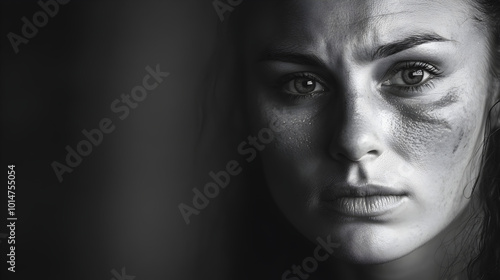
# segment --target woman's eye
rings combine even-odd
[[[295,77],[286,82],[283,86],[283,90],[287,93],[294,95],[304,95],[322,92],[326,92],[326,87],[320,82],[316,79],[311,77]]]
[[[391,86],[391,85],[395,86],[408,87],[415,87],[424,84],[434,76],[427,70],[420,67],[410,68],[402,69],[398,71],[388,79],[381,84],[387,86]]]

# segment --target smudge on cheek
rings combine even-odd
[[[451,130],[451,127],[448,121],[444,119],[439,117],[435,112],[450,106],[458,101],[458,89],[454,88],[449,91],[445,96],[438,100],[432,103],[428,104],[410,105],[406,104],[402,104],[398,105],[400,111],[402,115],[406,120],[415,122],[428,124],[432,126],[441,127]]]
[[[456,123],[456,116],[447,111],[458,110],[456,105],[459,100],[458,96],[459,92],[457,88],[453,88],[440,99],[431,103],[423,103],[419,104],[390,100],[394,109],[396,109],[395,116],[391,126],[392,134],[392,142],[399,154],[408,160],[432,160],[432,156],[439,157],[448,154],[452,154],[457,151],[464,134],[463,130],[457,131],[457,127],[452,124],[452,122]],[[457,112],[457,114],[462,114],[462,112]]]
[[[462,129],[461,128],[458,139],[453,149],[452,153],[455,154],[463,138],[464,134],[464,130]]]

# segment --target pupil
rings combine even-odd
[[[300,78],[295,81],[295,86],[296,90],[300,93],[308,93],[314,90],[315,88],[315,81],[308,78]]]
[[[423,70],[419,69],[420,70],[411,69],[407,69],[409,70],[405,70],[403,74],[403,79],[406,84],[412,85],[420,83],[423,79],[424,75]]]

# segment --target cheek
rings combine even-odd
[[[270,112],[270,116],[266,119],[271,120],[275,119],[279,125],[277,131],[277,140],[274,149],[286,150],[299,152],[301,150],[307,150],[311,148],[312,141],[311,138],[313,127],[312,112],[308,110],[300,110],[294,111],[280,110],[274,107]]]
[[[312,154],[312,150],[319,148],[314,138],[316,129],[313,117],[315,113],[310,109],[291,110],[268,107],[263,113],[265,122],[274,124],[273,127],[275,139],[261,154],[267,177],[275,177],[279,181],[283,182],[287,181],[288,187],[292,187],[291,182],[298,182],[297,179],[312,178],[316,159]]]
[[[483,107],[480,95],[467,88],[452,88],[441,99],[433,103],[422,106],[398,105],[393,122],[390,127],[389,142],[395,152],[416,170],[407,180],[413,187],[418,202],[429,213],[440,213],[444,215],[455,215],[457,210],[465,205],[472,189],[474,179],[477,174],[477,170],[482,133],[484,124]]]
[[[315,106],[286,107],[275,103],[264,95],[255,104],[251,109],[252,131],[254,132],[266,126],[271,128],[274,133],[274,140],[260,153],[267,182],[275,199],[282,209],[287,209],[284,214],[296,217],[304,215],[304,209],[296,205],[305,205],[316,187],[320,184],[320,176],[316,173],[321,164],[318,160],[318,150],[323,145],[318,145],[318,136],[319,132],[317,114],[320,109]]]
[[[302,155],[302,151],[308,151],[317,146],[313,142],[317,131],[315,119],[318,109],[314,106],[289,107],[278,104],[271,98],[271,94],[265,92],[257,97],[253,102],[249,102],[250,106],[250,121],[253,133],[264,127],[270,127],[274,132],[275,140],[263,152],[264,157],[268,157],[271,153],[273,158],[280,158],[285,159]]]
[[[449,170],[453,166],[471,159],[473,148],[478,141],[479,129],[482,125],[482,110],[479,102],[470,100],[466,97],[471,94],[464,89],[452,88],[441,99],[430,104],[420,105],[397,104],[392,106],[397,109],[393,116],[393,120],[386,134],[389,138],[388,144],[404,159],[416,167],[432,170]]]

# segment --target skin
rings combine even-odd
[[[259,15],[252,18],[252,28],[247,34],[246,71],[249,120],[254,133],[273,122],[277,127],[273,140],[261,153],[265,175],[272,194],[278,206],[293,225],[310,240],[330,235],[341,246],[333,253],[338,259],[367,268],[367,273],[382,275],[403,269],[409,272],[416,262],[426,262],[446,235],[457,231],[455,226],[463,223],[472,201],[471,189],[478,170],[478,161],[487,109],[492,105],[490,63],[486,29],[472,18],[477,12],[465,1],[384,0],[376,1],[340,0],[336,1],[273,1],[260,7]],[[347,185],[378,184],[406,194],[403,203],[395,209],[377,217],[350,217],[324,208],[321,201],[322,190]],[[394,51],[384,56],[376,56],[380,47],[416,35],[431,34],[438,39]],[[416,89],[409,89],[402,79],[402,70],[423,71],[425,79]],[[297,94],[296,77],[289,77],[294,73],[310,73],[299,81],[312,84],[313,92]],[[314,58],[314,63],[294,59],[305,55]],[[409,68],[400,68],[405,61],[418,62]],[[431,74],[423,64],[432,66],[435,72]]]

